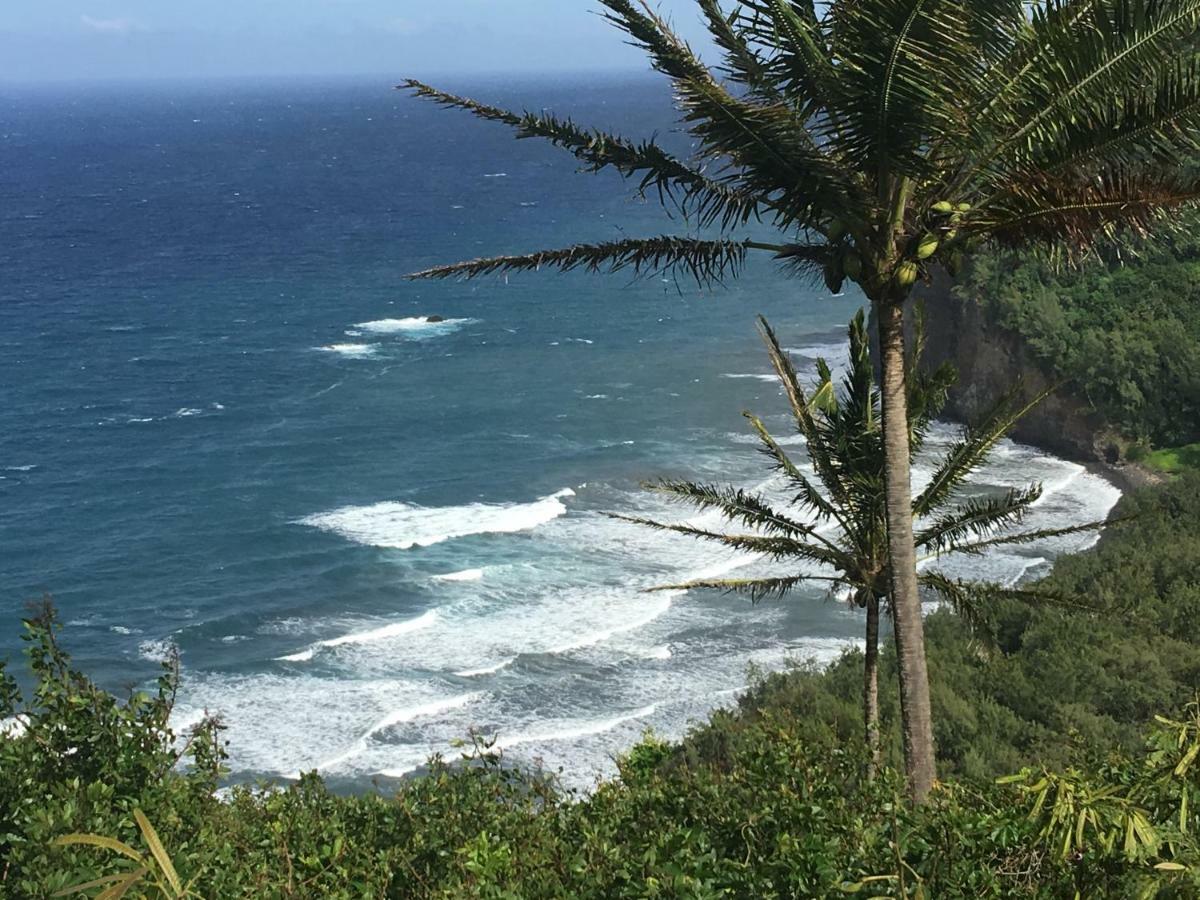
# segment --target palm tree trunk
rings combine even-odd
[[[911,801],[917,806],[925,801],[936,776],[931,708],[920,599],[918,589],[914,543],[910,469],[910,452],[902,304],[894,296],[875,303],[881,349],[881,402],[885,459],[887,526],[890,564],[890,595],[899,672],[902,725],[907,778]]]
[[[873,780],[879,768],[880,756],[879,700],[878,693],[878,669],[879,599],[872,594],[866,598],[866,640],[864,660],[864,706],[865,736],[868,753],[868,778]]]

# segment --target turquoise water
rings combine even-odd
[[[641,492],[638,481],[670,473],[775,489],[747,437],[740,411],[751,407],[787,432],[752,316],[766,313],[802,365],[840,354],[840,332],[860,301],[789,279],[764,261],[721,290],[666,279],[540,274],[463,283],[409,283],[402,275],[434,262],[590,240],[686,230],[613,176],[578,175],[572,157],[400,95],[381,83],[158,86],[0,93],[0,614],[0,655],[16,654],[22,602],[50,592],[61,610],[65,641],[88,670],[113,689],[152,677],[168,642],[181,648],[185,682],[176,720],[181,727],[208,708],[227,720],[235,777],[286,776],[317,766],[337,782],[404,773],[475,726],[498,734],[510,757],[561,766],[583,784],[647,726],[672,735],[741,688],[748,663],[779,668],[791,657],[829,659],[860,634],[859,615],[817,591],[757,607],[713,593],[642,594],[640,588],[719,571],[751,572],[762,563],[614,522],[603,511],[687,517]],[[488,101],[549,107],[583,121],[678,145],[666,94],[653,80],[452,84]],[[1008,444],[975,489],[1040,477],[1049,490],[1037,514],[1047,523],[1095,518],[1112,504],[1116,492],[1075,465]],[[974,569],[1010,581],[1041,570],[1069,541],[987,558]]]

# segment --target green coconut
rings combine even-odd
[[[897,285],[902,288],[908,288],[915,284],[919,274],[919,269],[915,262],[907,261],[900,264],[895,271],[894,279]]]

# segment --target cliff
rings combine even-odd
[[[915,290],[909,306],[922,302],[925,309],[926,347],[923,366],[933,368],[949,361],[960,376],[950,395],[945,414],[956,421],[969,422],[978,418],[991,404],[1020,381],[1020,398],[1030,400],[1056,383],[1053,374],[1025,348],[1019,336],[991,321],[982,303],[956,296],[950,278],[941,272],[931,283]],[[1097,466],[1124,488],[1141,486],[1156,479],[1145,470],[1122,459],[1125,440],[1102,420],[1085,398],[1072,392],[1070,384],[1060,384],[1019,422],[1012,436],[1016,440],[1085,464]]]

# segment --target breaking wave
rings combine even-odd
[[[334,533],[358,543],[376,547],[406,550],[416,547],[424,547],[471,535],[512,533],[531,530],[566,514],[567,508],[562,501],[576,494],[568,488],[529,504],[486,504],[478,503],[446,507],[423,507],[397,502],[383,502],[367,506],[349,506],[300,519],[299,524]]]
[[[371,344],[347,343],[324,345],[318,349],[324,352],[333,353],[349,359],[367,359],[376,356],[378,352],[378,346]]]
[[[430,627],[437,621],[438,615],[434,609],[418,617],[317,642],[304,650],[277,658],[281,661],[298,662],[310,661],[320,649],[357,644],[367,644],[385,640]]]
[[[389,318],[354,324],[354,329],[378,335],[399,335],[410,339],[419,340],[448,334],[458,330],[466,325],[480,321],[472,318],[454,318],[440,319],[428,317],[407,317],[405,318]]]

